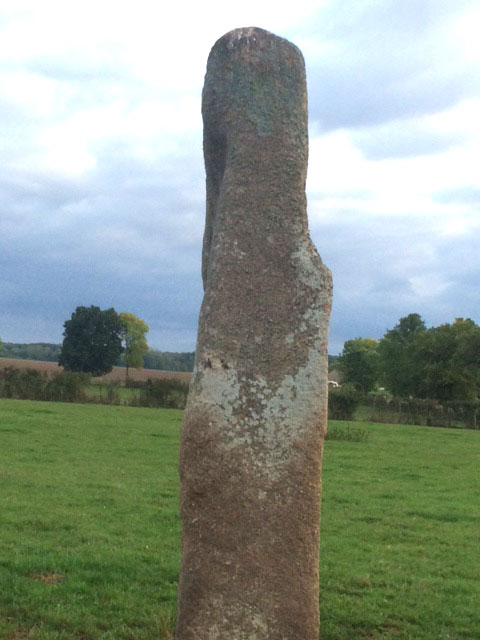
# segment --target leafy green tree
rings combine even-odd
[[[79,306],[71,316],[64,324],[64,337],[59,362],[66,370],[89,373],[95,376],[99,376],[111,371],[114,365],[123,351],[122,342],[122,335],[123,327],[117,312],[112,308],[103,311],[98,307],[93,305],[89,307]]]
[[[338,359],[338,363],[344,375],[343,379],[345,383],[351,383],[357,391],[361,391],[365,393],[372,390],[378,381],[379,371],[378,341],[371,338],[355,338],[345,342],[342,352]]]
[[[381,379],[387,388],[396,396],[418,395],[418,391],[421,386],[424,375],[418,357],[418,344],[426,330],[425,324],[419,314],[414,313],[400,319],[399,323],[392,329],[387,332],[379,343],[378,348]]]
[[[448,401],[456,400],[466,402],[472,402],[478,397],[480,386],[480,328],[470,319],[457,318],[453,324],[444,324],[426,331],[417,345],[417,357],[421,367],[423,377],[417,393],[421,397],[428,397]]]
[[[143,356],[148,350],[148,346],[145,335],[149,330],[148,325],[141,319],[131,313],[121,312],[119,317],[122,327],[122,338],[124,353],[124,359],[126,366],[126,375],[128,378],[128,372],[130,367],[137,368],[143,368],[144,364],[143,360]]]
[[[453,324],[445,324],[427,329],[417,313],[401,319],[394,329],[388,331],[380,342],[379,349],[381,368],[386,385],[393,394],[399,396],[415,396],[421,398],[433,398],[444,401],[476,402],[480,392],[480,327],[470,319],[457,318]]]

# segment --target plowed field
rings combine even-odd
[[[64,370],[57,363],[53,362],[7,358],[0,358],[0,368],[12,367],[20,369],[35,369],[42,372],[50,374],[57,373]],[[189,383],[191,376],[191,372],[182,372],[146,369],[129,369],[129,379],[137,381],[145,381],[149,379],[175,379],[184,382]],[[124,382],[125,378],[125,368],[121,367],[114,367],[112,372],[93,380],[111,382]]]

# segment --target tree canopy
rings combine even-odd
[[[419,314],[414,313],[400,319],[393,329],[388,330],[380,341],[361,338],[346,341],[339,362],[345,381],[354,385],[356,389],[366,392],[380,384],[388,389],[393,395],[401,397],[412,396],[420,398],[433,398],[443,401],[473,402],[478,400],[480,393],[480,327],[471,319],[456,318],[453,323],[427,328]]]
[[[379,376],[379,368],[378,341],[371,338],[355,338],[345,342],[342,353],[338,359],[338,363],[344,377],[344,382],[352,384],[356,390],[366,393],[374,388]]]
[[[387,332],[379,343],[380,370],[383,384],[396,396],[402,396],[417,395],[423,374],[419,366],[417,348],[419,336],[423,335],[426,330],[425,324],[419,314],[413,313],[401,319],[395,327]]]
[[[454,400],[471,401],[477,399],[480,388],[480,328],[470,319],[457,318],[454,323],[441,325],[427,330],[416,342],[416,351],[422,374],[422,380],[416,393],[421,397],[430,397],[445,400]]]
[[[117,313],[113,308],[102,310],[98,307],[93,305],[89,307],[79,306],[71,316],[64,324],[64,337],[59,362],[66,370],[85,372],[97,376],[110,372],[123,351],[122,342],[122,336],[123,326]]]

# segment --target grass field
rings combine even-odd
[[[150,640],[171,638],[174,623],[179,554],[177,455],[181,411],[0,400],[0,639],[9,640],[28,638],[35,640]],[[321,555],[321,592],[322,640],[390,639],[473,640],[480,638],[480,432],[354,423],[347,434],[362,428],[360,441],[342,439],[345,423],[331,424],[337,439],[327,440],[324,459]]]

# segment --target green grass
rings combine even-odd
[[[181,411],[122,407],[0,400],[0,639],[147,640],[171,638],[174,623],[179,554],[177,455]],[[391,639],[470,640],[480,637],[480,481],[480,432],[356,423],[369,437],[352,440],[343,423],[336,423],[336,437],[325,444],[321,552],[321,640]]]
[[[354,638],[449,640],[480,638],[480,433],[422,427],[392,426],[362,423],[370,436],[367,442],[327,441],[324,462],[321,549],[321,608],[323,640],[350,640]]]
[[[87,396],[93,401],[108,404],[128,404],[133,399],[137,399],[140,395],[141,390],[138,388],[126,387],[119,384],[91,383],[87,389]]]
[[[14,638],[14,630],[32,631],[28,637],[35,639],[137,639],[168,638],[174,619],[179,546],[177,459],[180,412],[105,406],[0,400],[0,638]],[[46,584],[37,578],[54,574],[63,577],[57,583]]]

